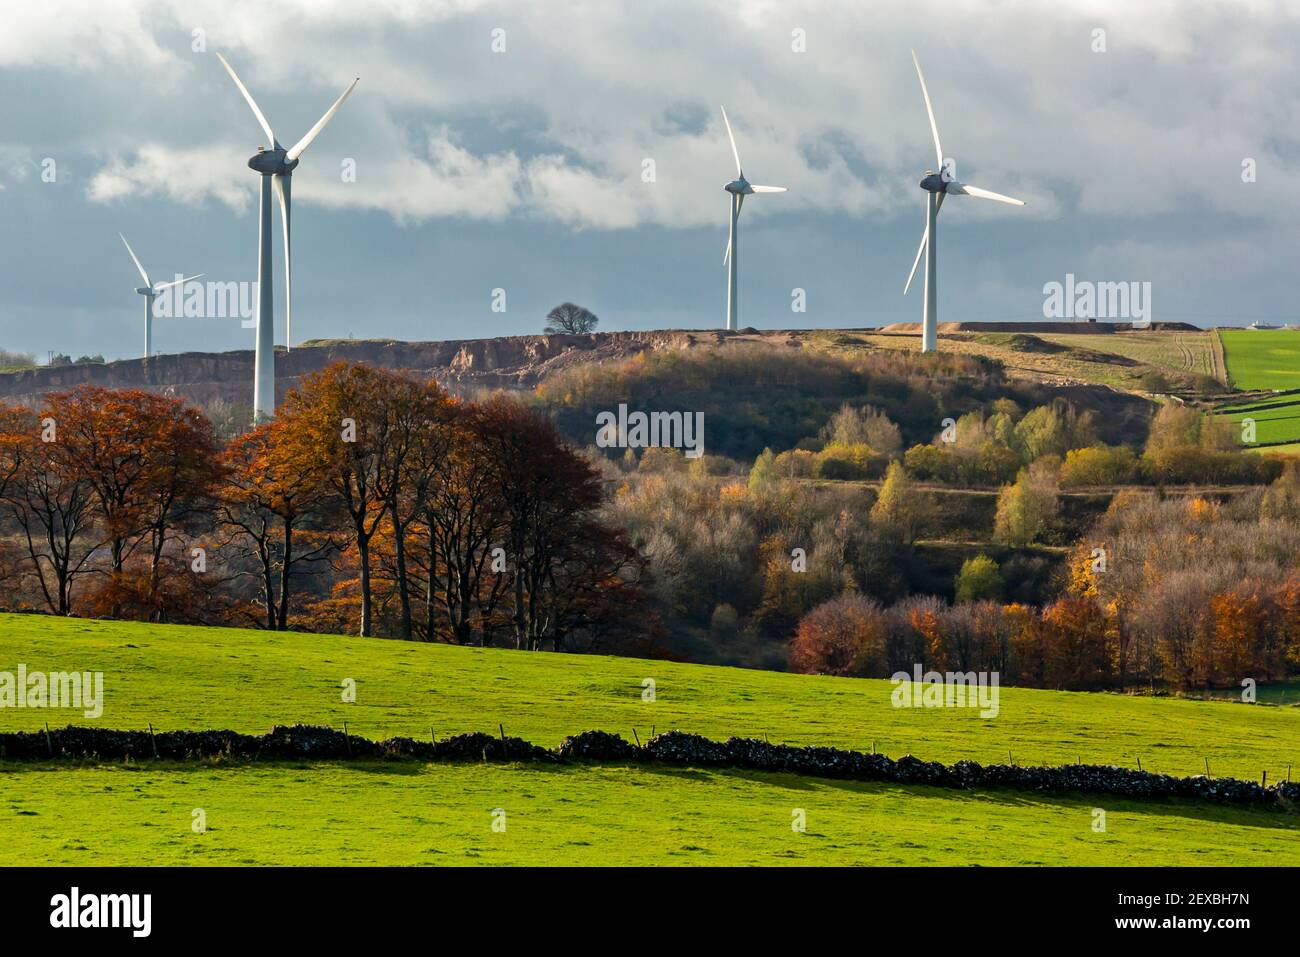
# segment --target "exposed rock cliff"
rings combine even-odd
[[[304,376],[336,361],[360,361],[434,378],[453,391],[464,393],[480,388],[530,388],[552,372],[580,363],[625,359],[647,350],[683,349],[738,339],[788,340],[787,333],[761,334],[705,330],[598,333],[587,335],[545,335],[437,342],[407,342],[391,340],[332,340],[305,344],[288,351],[276,349],[277,399]],[[0,374],[0,397],[12,402],[34,402],[41,394],[87,384],[116,388],[143,388],[205,404],[219,398],[238,405],[250,403],[254,356],[252,350],[217,353],[186,353],[98,364],[67,365]]]

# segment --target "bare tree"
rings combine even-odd
[[[599,321],[597,316],[586,308],[570,302],[565,302],[553,308],[546,316],[547,324],[544,329],[545,334],[562,334],[585,335],[594,331]]]

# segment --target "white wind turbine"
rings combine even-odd
[[[248,166],[262,175],[259,212],[258,306],[256,324],[255,373],[253,407],[255,421],[268,418],[274,413],[275,399],[271,202],[271,191],[275,190],[281,213],[286,273],[286,345],[291,349],[291,177],[301,155],[331,119],[359,82],[357,77],[311,129],[294,145],[287,150],[279,143],[263,113],[226,59],[218,51],[217,56],[250,107],[270,143],[270,148],[259,146],[257,154],[248,161]]]
[[[143,287],[137,287],[135,291],[145,297],[145,317],[144,358],[149,359],[152,354],[152,334],[153,308],[155,297],[162,291],[174,286],[181,286],[185,283],[202,277],[204,273],[161,284],[153,284],[145,269],[124,236],[119,232],[120,237],[145,283]]]
[[[732,194],[729,241],[724,257],[724,263],[728,268],[727,329],[734,330],[738,328],[737,313],[737,262],[738,244],[737,221],[745,196],[754,193],[779,193],[787,191],[785,187],[752,185],[745,179],[734,136],[724,106],[722,113],[736,165],[737,177],[722,188]]]
[[[954,177],[955,166],[945,162],[933,110],[919,62],[913,50],[913,58],[924,99],[935,147],[938,172],[929,169],[918,185],[928,193],[927,225],[904,290],[904,296],[910,287],[922,255],[926,254],[922,352],[934,351],[937,347],[937,216],[946,195],[965,195],[1020,206],[1025,205],[1023,201],[984,189],[958,182]]]

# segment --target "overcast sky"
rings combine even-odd
[[[1152,282],[1153,318],[1227,324],[1295,320],[1300,102],[1300,3],[1053,0],[845,2],[458,2],[293,0],[233,4],[226,0],[43,0],[0,11],[0,346],[21,351],[138,356],[143,332],[138,277],[116,235],[125,232],[156,282],[182,271],[224,281],[255,279],[257,176],[245,164],[265,136],[214,55],[223,51],[255,95],[283,144],[295,143],[356,75],[361,83],[294,173],[295,337],[465,338],[538,332],[549,307],[569,299],[595,310],[604,329],[705,328],[723,324],[728,198],[720,187],[735,175],[718,104],[727,105],[749,180],[790,187],[788,194],[752,196],[741,217],[740,324],[769,327],[873,325],[920,319],[920,288],[900,294],[923,228],[924,196],[916,181],[935,161],[910,48],[924,66],[943,143],[961,180],[1027,200],[1024,209],[957,196],[940,217],[941,319],[1041,319],[1046,283],[1065,279]],[[253,332],[234,319],[158,319],[153,339],[158,352],[251,348]],[[277,257],[277,342],[284,339],[282,275]],[[793,289],[806,289],[807,312],[791,311]],[[496,288],[505,289],[505,313],[492,311]],[[1256,182],[1243,182],[1244,160],[1254,160]]]

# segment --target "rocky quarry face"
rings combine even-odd
[[[531,388],[552,372],[587,362],[624,360],[645,351],[676,350],[721,343],[728,340],[771,339],[777,345],[789,337],[787,333],[730,333],[722,330],[597,333],[582,336],[562,335],[519,336],[438,342],[407,342],[392,340],[333,340],[276,350],[276,391],[278,400],[303,377],[337,361],[364,362],[382,368],[407,371],[419,377],[437,379],[447,390],[465,395],[481,388]],[[34,405],[42,394],[88,384],[110,388],[141,388],[180,398],[205,407],[217,398],[234,404],[251,404],[254,356],[251,350],[216,353],[185,353],[97,364],[68,365],[0,373],[0,398],[13,403]]]

